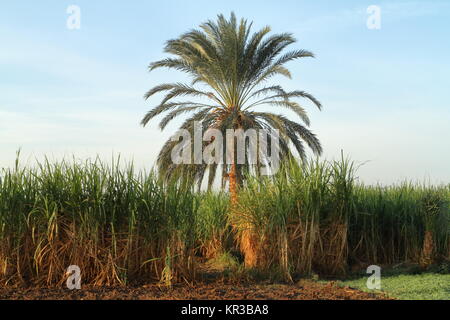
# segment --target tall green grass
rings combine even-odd
[[[450,194],[450,186],[428,186],[420,184],[405,183],[387,187],[358,185],[354,195],[357,212],[349,218],[350,229],[349,238],[352,248],[352,256],[357,260],[391,264],[403,261],[412,261],[419,262],[421,258],[426,231],[433,235],[433,254],[436,259],[449,256],[450,226],[450,214],[449,210]]]
[[[198,199],[189,186],[162,183],[151,173],[136,172],[131,164],[121,168],[119,161],[107,166],[98,160],[82,163],[65,161],[51,164],[48,160],[34,168],[22,168],[18,165],[13,169],[2,170],[0,185],[0,278],[4,283],[25,282],[44,284],[59,284],[63,282],[66,268],[70,265],[81,266],[84,281],[96,284],[124,283],[134,279],[163,279],[166,283],[181,277],[190,277],[193,271],[193,258],[195,247],[195,228]]]
[[[66,278],[65,271],[70,264],[80,266],[84,283],[99,285],[123,284],[135,281],[161,281],[166,284],[184,279],[195,280],[197,258],[211,258],[239,248],[244,254],[246,263],[260,270],[278,270],[288,281],[297,275],[315,272],[329,275],[344,274],[354,267],[370,264],[392,264],[406,261],[417,262],[450,258],[450,186],[431,186],[407,183],[387,187],[362,185],[355,177],[356,169],[351,161],[344,159],[337,161],[313,161],[301,164],[294,161],[280,170],[276,176],[263,178],[249,177],[239,191],[239,210],[229,210],[229,195],[224,192],[195,192],[192,183],[161,182],[154,173],[135,170],[132,164],[123,164],[117,159],[107,165],[98,160],[81,162],[75,160],[52,163],[48,160],[33,167],[23,167],[17,162],[16,167],[0,171],[0,283],[7,285],[22,283],[42,285],[62,285]]]
[[[230,205],[228,194],[221,192],[216,192],[208,191],[208,192],[197,194],[199,203],[196,222],[197,220],[196,238],[198,245],[199,253],[206,258],[213,258],[229,250],[233,247],[231,230],[228,216]]]
[[[246,187],[241,190],[239,201],[240,209],[238,216],[233,217],[235,223],[247,242],[252,241],[252,247],[244,243],[242,251],[254,251],[247,254],[257,257],[256,267],[266,269],[274,268],[282,270],[288,280],[294,274],[302,274],[316,272],[328,275],[346,274],[352,267],[360,267],[372,264],[392,264],[406,261],[421,263],[425,253],[428,257],[428,263],[450,257],[450,186],[431,186],[407,183],[387,187],[377,186],[366,186],[356,180],[356,167],[350,160],[342,158],[338,161],[318,161],[300,164],[294,161],[278,173],[275,177],[261,179],[249,177]],[[248,233],[252,234],[250,241]]]

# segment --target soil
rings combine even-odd
[[[43,288],[0,288],[0,300],[384,300],[389,298],[382,295],[362,292],[348,287],[340,287],[332,282],[324,284],[308,280],[304,280],[294,285],[278,284],[253,284],[237,285],[218,283],[209,283],[197,284],[193,287],[188,285],[176,285],[170,288],[154,285],[148,285],[136,287],[84,287],[80,290],[71,291],[67,289]]]

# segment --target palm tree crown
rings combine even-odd
[[[311,95],[303,91],[285,91],[280,85],[268,84],[269,80],[277,75],[291,78],[291,74],[284,64],[297,59],[314,56],[311,52],[304,50],[297,50],[284,53],[285,49],[296,41],[290,33],[270,35],[270,28],[266,27],[251,35],[251,24],[242,19],[239,24],[233,12],[229,20],[219,14],[217,21],[208,21],[200,26],[200,30],[192,30],[182,35],[177,39],[168,41],[164,51],[173,56],[153,63],[149,66],[150,71],[161,67],[179,70],[191,76],[193,80],[191,84],[173,83],[159,85],[146,92],[146,99],[158,93],[165,92],[165,96],[160,104],[151,109],[142,120],[142,125],[147,125],[154,117],[167,112],[158,125],[162,130],[175,118],[181,115],[190,114],[187,120],[181,125],[181,129],[193,130],[194,122],[200,122],[204,130],[211,128],[217,129],[223,132],[228,129],[259,129],[279,131],[280,159],[286,158],[292,155],[290,145],[293,145],[301,158],[305,158],[305,142],[316,155],[321,154],[322,150],[319,140],[309,129],[310,121],[303,107],[292,99],[307,98],[321,110],[321,103]],[[192,176],[200,185],[208,171],[209,186],[213,183],[218,167],[221,166],[223,187],[229,172],[234,171],[239,185],[246,170],[250,169],[251,165],[226,165],[210,164],[194,165],[174,164],[170,161],[171,151],[176,142],[168,140],[160,152],[157,163],[159,172],[167,177],[177,175]],[[261,111],[261,106],[290,109],[300,118],[301,123],[293,121],[281,114]],[[192,100],[175,101],[189,96]]]

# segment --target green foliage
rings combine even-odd
[[[409,275],[405,274],[401,275],[382,276],[381,283],[382,289],[380,292],[385,293],[394,298],[406,300],[450,300],[450,274],[444,274],[422,273],[424,274]],[[373,292],[372,290],[368,289],[366,284],[367,280],[367,276],[356,280],[340,281],[340,284],[369,292]]]
[[[222,238],[229,227],[228,217],[230,201],[228,195],[222,192],[217,193],[209,191],[210,192],[201,193],[197,195],[200,203],[197,213],[197,222],[199,227],[197,231],[197,239],[206,241],[217,237]]]
[[[198,202],[190,187],[172,183],[166,184],[158,180],[153,173],[136,173],[132,165],[121,166],[118,158],[110,167],[97,160],[83,163],[66,161],[52,164],[47,160],[33,168],[22,168],[18,166],[13,170],[7,169],[1,171],[0,194],[0,278],[7,280],[8,276],[22,280],[40,278],[49,283],[60,282],[66,268],[77,260],[84,265],[84,277],[87,281],[105,277],[107,282],[123,281],[142,272],[153,278],[160,278],[162,265],[169,258],[176,261],[171,265],[186,264],[195,245],[195,227]]]
[[[441,259],[449,256],[450,226],[450,213],[449,209],[450,197],[450,188],[443,186],[434,186],[416,185],[406,182],[401,184],[387,187],[358,185],[355,191],[356,214],[350,217],[350,241],[353,247],[353,255],[363,261],[370,261],[374,263],[394,263],[404,261],[419,261],[424,239],[425,231],[432,231],[435,257]]]
[[[308,274],[314,271],[324,274],[346,274],[351,266],[377,264],[393,264],[407,261],[420,262],[425,239],[425,231],[432,233],[432,259],[437,263],[450,255],[450,188],[446,186],[430,186],[407,183],[386,187],[380,186],[366,186],[358,182],[355,177],[356,166],[350,161],[343,158],[339,161],[325,162],[313,161],[301,164],[291,163],[272,178],[249,178],[241,192],[239,200],[240,212],[232,219],[241,231],[250,228],[258,235],[262,269],[281,265],[287,274],[292,273]]]
[[[22,168],[18,162],[15,168],[1,170],[0,178],[0,281],[5,284],[30,281],[50,285],[63,283],[65,270],[70,265],[75,264],[83,268],[85,282],[102,285],[148,279],[161,280],[167,284],[195,275],[195,255],[210,258],[239,250],[233,231],[239,234],[251,229],[256,236],[257,255],[258,263],[255,272],[276,271],[286,280],[305,274],[337,275],[346,273],[352,268],[408,262],[420,263],[426,233],[432,235],[431,257],[436,264],[434,272],[446,273],[450,250],[450,186],[430,186],[407,183],[389,186],[365,186],[355,179],[355,166],[345,158],[338,161],[312,161],[299,163],[293,160],[272,177],[249,176],[241,190],[237,212],[229,211],[230,202],[228,193],[211,191],[194,193],[192,184],[160,181],[155,174],[135,171],[132,164],[121,165],[119,158],[107,166],[99,160],[85,162],[67,161],[56,163],[44,162],[32,167]]]
[[[284,51],[297,41],[288,33],[270,35],[270,28],[266,27],[255,33],[251,34],[251,25],[245,20],[238,21],[233,13],[228,21],[222,14],[218,16],[217,21],[208,21],[202,24],[199,29],[192,30],[167,43],[164,51],[173,57],[152,63],[149,69],[166,68],[184,72],[193,79],[192,84],[174,83],[161,84],[149,90],[145,96],[146,99],[160,93],[166,93],[161,103],[150,110],[141,121],[146,126],[153,118],[166,113],[159,124],[162,130],[175,118],[184,115],[190,115],[180,128],[190,131],[193,137],[194,122],[200,122],[204,133],[209,129],[219,130],[225,138],[227,129],[263,129],[273,138],[275,130],[279,130],[280,139],[281,159],[291,156],[289,144],[293,145],[300,157],[305,158],[305,142],[315,154],[321,154],[322,148],[318,139],[308,128],[310,122],[305,110],[295,99],[307,99],[321,110],[321,103],[309,93],[302,91],[287,92],[279,85],[267,83],[275,76],[280,75],[290,78],[291,74],[285,65],[290,61],[314,56],[307,50]],[[207,173],[210,187],[217,174],[221,174],[223,187],[230,164],[226,162],[226,153],[222,152],[225,165],[211,164],[197,165],[175,164],[171,161],[171,154],[178,141],[168,140],[158,156],[158,172],[166,178],[184,179],[185,177],[194,178],[200,185]],[[245,173],[254,169],[254,173],[258,174],[266,155],[262,153],[258,157],[256,166],[247,156],[244,164],[237,166],[237,178],[240,183]],[[273,112],[265,112],[261,107],[269,107],[273,110],[291,110],[304,125],[289,119],[281,114]],[[204,147],[211,145],[213,141],[204,142]],[[175,100],[188,97],[192,100]],[[223,144],[224,151],[227,147],[226,140]],[[192,160],[194,157],[194,148],[192,148]]]

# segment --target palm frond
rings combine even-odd
[[[310,120],[305,109],[295,99],[306,99],[322,110],[322,104],[312,95],[304,91],[286,91],[278,84],[266,84],[275,76],[293,77],[286,66],[289,62],[303,58],[314,58],[314,53],[304,50],[284,51],[296,41],[291,33],[271,34],[271,27],[265,27],[252,34],[252,24],[244,19],[238,20],[233,12],[228,20],[224,15],[219,15],[216,20],[208,20],[197,29],[190,30],[176,39],[167,41],[164,51],[173,57],[151,63],[149,67],[150,71],[160,68],[176,69],[192,77],[191,84],[176,83],[162,84],[151,89],[145,95],[145,100],[159,93],[166,93],[160,104],[149,111],[142,120],[143,126],[160,114],[167,113],[160,122],[160,127],[163,131],[171,121],[179,116],[191,114],[179,128],[194,131],[194,123],[200,122],[204,131],[214,127],[224,133],[228,129],[263,129],[270,133],[265,147],[270,148],[270,141],[276,137],[273,133],[279,130],[280,156],[284,160],[292,156],[291,145],[303,160],[306,156],[305,143],[316,154],[321,154],[322,147],[317,137],[306,127],[279,114],[268,112],[256,112],[259,106],[271,106],[275,111],[281,108],[293,111],[308,128],[310,124]],[[222,187],[226,182],[226,174],[231,167],[227,164],[176,165],[170,162],[171,150],[178,143],[170,140],[162,147],[157,161],[160,172],[167,177],[180,177],[185,176],[193,179],[199,183],[206,177],[210,188],[216,176],[220,172]],[[237,166],[237,176],[243,177],[250,172],[258,173],[265,160],[261,153],[257,164],[252,164],[246,158],[246,164]],[[189,96],[193,100],[174,102],[173,99]],[[205,147],[212,142],[204,142]]]

